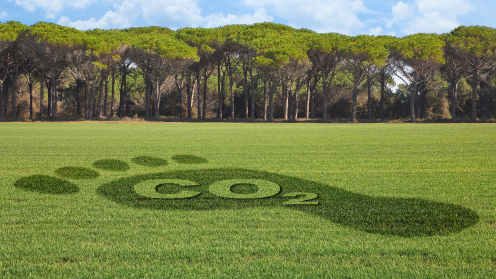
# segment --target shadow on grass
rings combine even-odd
[[[133,176],[116,180],[101,186],[97,190],[99,194],[113,201],[130,207],[166,210],[199,210],[222,209],[238,209],[259,206],[279,206],[298,210],[319,216],[327,220],[354,228],[365,232],[406,237],[444,235],[458,232],[477,223],[479,218],[476,212],[462,206],[413,198],[376,197],[355,193],[334,187],[306,180],[265,172],[240,169],[212,169],[208,170],[164,172]],[[268,198],[247,200],[243,199],[230,199],[218,197],[208,191],[208,186],[216,181],[229,179],[258,179],[271,181],[281,186],[282,191],[276,195]],[[144,181],[158,179],[179,179],[197,182],[201,186],[189,186],[186,190],[201,191],[200,195],[187,199],[164,199],[148,198],[137,194],[134,190],[134,185]],[[293,198],[283,196],[292,192],[301,192],[314,193],[318,195],[318,205],[284,205],[283,203]],[[254,189],[245,189],[244,191],[252,192]],[[232,186],[232,191],[239,186]],[[176,191],[182,189],[177,186]]]
[[[30,176],[24,177],[16,181],[14,184],[15,187],[30,191],[49,194],[71,194],[79,192],[79,188],[74,184],[66,180],[46,175],[32,175]]]
[[[207,159],[193,155],[176,155],[171,158],[178,163],[183,164],[196,164],[207,163],[208,161]]]

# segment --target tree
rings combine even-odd
[[[358,88],[365,78],[367,78],[367,82],[369,103],[369,117],[370,119],[371,81],[379,72],[380,68],[385,66],[389,53],[380,39],[370,36],[361,35],[361,36],[352,37],[348,39],[345,45],[345,55],[346,59],[345,70],[349,73],[345,76],[349,78],[353,85],[352,96],[352,109],[351,120],[353,123],[356,119],[356,115],[357,97],[359,92]]]
[[[496,30],[492,28],[479,26],[472,26],[468,27],[464,26],[460,26],[449,33],[446,40],[451,56],[457,58],[471,74],[472,95],[471,108],[471,118],[472,122],[476,122],[476,106],[478,79],[478,75],[483,71],[491,69],[496,59],[495,53],[496,49]]]
[[[133,49],[132,56],[133,61],[141,68],[154,87],[154,105],[155,119],[159,121],[159,108],[160,86],[166,77],[172,76],[181,69],[192,62],[200,60],[196,54],[197,49],[189,46],[184,42],[177,40],[174,36],[168,35],[145,34],[139,36],[132,41],[131,45]]]
[[[13,92],[11,97],[12,109],[12,118],[16,120],[17,101],[16,97],[17,89],[17,82],[20,69],[27,61],[20,47],[18,38],[20,34],[25,32],[28,27],[16,21],[11,21],[5,24],[0,24],[0,39],[1,69],[2,73],[0,87],[0,117],[3,116],[2,110],[3,92],[3,84],[7,76],[10,76],[13,82]]]
[[[310,38],[310,47],[308,51],[308,56],[312,63],[320,72],[323,88],[323,107],[322,118],[324,122],[327,121],[327,103],[330,86],[333,80],[343,63],[345,47],[345,43],[348,38],[344,35],[333,33],[326,34],[316,34]]]
[[[413,84],[410,96],[410,112],[411,122],[415,123],[415,102],[418,91],[418,85],[426,79],[430,79],[444,62],[444,55],[443,48],[445,44],[441,37],[435,34],[426,34],[420,33],[401,38],[391,44],[391,50],[394,66],[397,71],[396,75],[406,83],[408,81]]]
[[[51,95],[51,101],[52,117],[57,118],[57,80],[62,72],[67,67],[68,63],[67,55],[70,53],[70,49],[75,46],[80,46],[84,44],[84,33],[73,28],[66,27],[51,23],[39,22],[28,28],[28,35],[32,38],[26,42],[23,49],[36,61],[38,66],[43,71],[45,67],[50,74],[51,84],[51,92],[48,93]]]

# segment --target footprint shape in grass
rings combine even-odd
[[[99,172],[88,168],[73,166],[66,166],[55,170],[54,173],[61,178],[40,174],[24,177],[18,180],[14,184],[15,187],[30,191],[48,194],[74,194],[79,192],[79,187],[74,183],[66,179],[77,180],[94,179],[100,176]],[[121,160],[111,159],[104,159],[93,162],[93,167],[102,171],[121,172],[125,172],[130,168],[129,164]],[[140,156],[132,159],[133,163],[149,167],[155,167],[164,166],[168,164],[165,159],[152,156]],[[178,155],[172,158],[179,163],[200,162],[207,162],[206,159],[192,155]]]
[[[282,207],[292,210],[298,210],[365,232],[406,237],[444,235],[459,232],[477,223],[479,218],[475,211],[458,205],[437,202],[416,198],[375,197],[356,193],[312,181],[267,172],[232,168],[158,172],[129,176],[103,184],[97,190],[98,194],[117,203],[131,207],[161,210],[190,210],[241,209],[259,206]],[[65,193],[76,193],[73,183],[63,179],[39,175],[34,175],[19,179],[16,183],[16,187],[44,193],[50,192],[41,189],[52,189],[54,194]],[[73,167],[67,167],[56,170],[56,174],[68,179],[89,179],[97,177],[99,173],[89,169]],[[130,168],[126,162],[115,160],[99,160],[92,165],[96,168],[107,171],[124,171]],[[148,156],[141,156],[131,159],[133,163],[152,168],[167,166],[168,162],[164,159]],[[176,155],[171,158],[178,164],[192,164],[209,163],[206,159],[191,155]],[[34,181],[53,184],[49,187],[38,187]]]

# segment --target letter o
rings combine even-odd
[[[273,196],[279,193],[281,189],[279,185],[273,182],[264,180],[256,179],[231,179],[229,180],[225,180],[219,181],[212,183],[209,187],[209,191],[213,194],[223,198],[242,199],[259,199]],[[250,184],[255,185],[259,188],[257,192],[247,194],[243,194],[235,193],[231,191],[231,187],[238,184]]]
[[[156,191],[157,186],[164,184],[172,184],[179,185],[184,187],[191,186],[199,186],[199,184],[195,182],[186,180],[176,179],[158,179],[154,180],[150,180],[144,181],[139,183],[134,186],[134,191],[139,195],[151,198],[168,199],[181,199],[190,198],[198,195],[202,192],[192,191],[188,191],[184,190],[174,194],[161,194]]]

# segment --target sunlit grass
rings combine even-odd
[[[395,124],[229,124],[225,123],[133,124],[1,123],[0,131],[0,278],[163,278],[167,277],[236,278],[323,278],[495,278],[496,273],[496,126],[488,124],[423,124],[417,125]],[[203,193],[195,198],[165,204],[145,198],[134,199],[131,182],[144,178],[173,177],[193,180],[205,184],[234,175],[278,181],[283,191],[275,196],[261,200],[220,199],[208,192],[208,187],[190,188]],[[287,191],[300,192],[304,190],[319,193],[319,206],[303,208],[283,205]],[[250,186],[241,184],[232,188],[233,192],[247,194],[257,190]],[[58,183],[44,183],[48,179]]]

